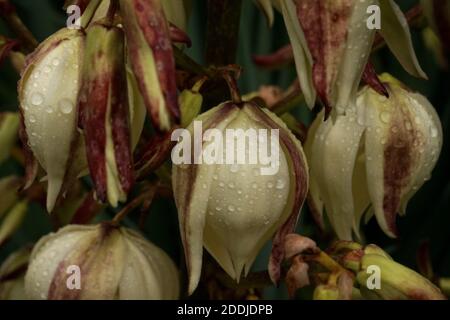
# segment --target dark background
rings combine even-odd
[[[432,262],[436,273],[442,276],[450,276],[450,173],[449,165],[450,95],[450,81],[449,72],[439,67],[433,54],[425,45],[421,30],[412,30],[414,44],[420,63],[429,77],[429,81],[418,80],[405,73],[388,49],[384,48],[374,55],[374,61],[378,72],[389,72],[412,88],[427,96],[435,107],[441,119],[444,131],[444,143],[440,159],[430,179],[417,193],[409,203],[406,216],[398,219],[398,224],[401,236],[395,240],[389,239],[380,230],[373,218],[365,229],[367,243],[375,243],[385,248],[399,262],[416,269],[416,255],[419,244],[424,240],[430,241]],[[243,10],[241,18],[240,35],[237,62],[243,67],[244,71],[239,82],[241,92],[245,93],[256,90],[263,84],[272,84],[287,88],[295,76],[294,66],[288,66],[278,71],[266,71],[254,66],[250,56],[255,53],[264,54],[270,53],[288,43],[282,18],[277,12],[273,29],[269,29],[263,15],[250,0],[243,0]],[[62,8],[63,0],[14,0],[20,16],[40,41],[65,25],[65,14]],[[175,205],[165,200],[154,203],[144,229],[148,239],[165,249],[179,263],[181,256]],[[51,224],[47,213],[37,205],[32,205],[23,226],[7,244],[0,248],[0,264],[8,253],[29,242],[35,241],[45,234],[51,231]],[[206,27],[206,0],[194,0],[189,33],[194,46],[186,52],[197,61],[203,63],[204,39]],[[17,110],[17,98],[16,87],[18,75],[6,61],[0,68],[0,111]],[[304,210],[298,232],[315,237],[317,230],[312,223],[308,212]],[[0,167],[0,177],[13,173],[21,173],[22,169],[12,160]],[[312,114],[302,105],[293,112],[307,124],[311,121]],[[253,267],[258,270],[266,268],[267,256],[269,247],[267,246]],[[285,296],[285,290],[271,288],[266,291],[268,297],[280,298]],[[397,1],[405,11],[418,1]],[[9,35],[5,26],[0,20],[0,34]],[[125,222],[131,226],[136,226],[136,220],[132,217]],[[113,213],[108,212],[98,219],[106,218]]]

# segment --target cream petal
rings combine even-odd
[[[281,9],[284,19],[287,31],[290,39],[294,54],[294,58],[296,63],[297,74],[299,78],[302,91],[305,97],[305,101],[310,108],[313,108],[316,100],[316,94],[313,83],[312,76],[312,58],[303,32],[300,26],[296,13],[296,8],[293,1],[280,1]]]
[[[268,23],[271,28],[273,26],[274,16],[274,12],[272,2],[272,0],[255,0],[256,3],[261,9],[265,15]]]
[[[439,119],[429,102],[423,96],[409,92],[391,79],[389,83],[390,98],[386,99],[372,91],[368,91],[365,98],[365,102],[367,113],[366,156],[367,175],[369,192],[376,217],[380,226],[386,234],[392,237],[396,235],[395,221],[397,213],[406,207],[406,203],[430,175],[439,155],[442,144],[442,133]]]
[[[400,8],[393,0],[380,0],[381,13],[381,28],[380,32],[390,49],[407,72],[414,76],[427,79],[427,76],[421,67],[416,56],[413,45],[407,20]]]
[[[166,17],[168,21],[169,21],[182,30],[187,32],[188,18],[188,12],[190,5],[188,0],[165,0],[160,2],[162,6]]]
[[[174,165],[172,172],[173,190],[179,217],[180,230],[183,243],[189,276],[189,295],[193,292],[197,286],[201,275],[204,231],[210,191],[215,165],[208,165],[183,164],[179,165]],[[239,111],[239,109],[229,104],[218,106],[199,116],[196,120],[203,124],[203,133],[207,130],[211,124],[220,131],[224,130],[230,121],[232,121]],[[193,136],[195,120],[188,128]],[[192,142],[191,147],[196,142]],[[206,148],[208,143],[203,146]]]
[[[368,192],[367,183],[366,169],[365,162],[365,155],[360,151],[357,156],[353,175],[352,186],[352,192],[354,196],[354,222],[353,229],[358,239],[361,239],[360,228],[360,223],[362,218],[367,211],[370,204],[370,197]],[[364,143],[361,144],[361,150],[364,146]]]
[[[145,299],[178,299],[180,292],[180,287],[178,270],[169,256],[161,249],[152,243],[148,241],[140,234],[130,229],[123,228],[122,231],[130,243],[143,254],[146,260],[141,270],[147,273],[152,273],[153,281],[149,281],[139,284],[146,286],[149,295],[141,296],[141,299],[145,297]],[[131,290],[135,287],[133,283],[127,285]],[[122,279],[121,284],[125,282],[125,279]],[[146,278],[151,277],[148,274]],[[131,299],[130,297],[126,297],[127,299]]]
[[[31,255],[29,264],[25,279],[25,289],[27,296],[31,299],[47,299],[50,286],[61,261],[73,250],[75,246],[87,243],[91,238],[95,236],[95,226],[69,226],[56,233],[52,233],[40,239],[34,247]],[[87,232],[90,234],[86,236]]]
[[[347,36],[346,47],[341,63],[338,75],[335,84],[334,91],[336,106],[336,110],[338,114],[343,114],[348,106],[354,105],[357,92],[363,72],[369,58],[371,49],[375,35],[375,29],[372,30],[367,27],[365,23],[367,15],[367,8],[371,5],[379,4],[379,0],[361,0],[359,1],[354,1],[353,11]]]
[[[430,103],[423,95],[416,93],[409,93],[410,105],[416,115],[415,120],[416,125],[420,127],[423,134],[422,136],[424,140],[419,151],[421,159],[417,161],[422,164],[417,166],[412,174],[411,189],[402,199],[402,205],[400,213],[405,213],[407,204],[410,199],[415,193],[430,177],[432,171],[436,164],[439,157],[443,142],[443,135],[442,128],[439,117],[434,108]]]
[[[76,135],[77,117],[76,104],[78,92],[80,75],[79,69],[82,62],[83,36],[81,32],[64,29],[52,36],[58,39],[62,38],[61,42],[52,47],[45,43],[35,52],[31,62],[25,70],[19,85],[20,91],[20,101],[29,144],[35,156],[48,175],[47,206],[48,211],[52,210],[60,191],[67,168],[72,141]],[[50,38],[46,41],[57,41]]]
[[[265,166],[260,163],[254,164],[238,165],[235,169],[234,165],[217,165],[215,170],[211,187],[211,193],[212,197],[209,202],[207,219],[208,233],[205,239],[205,247],[211,252],[232,278],[239,280],[241,273],[244,268],[248,271],[257,254],[272,235],[277,225],[287,219],[283,215],[289,192],[287,192],[290,182],[287,161],[284,152],[280,152],[279,169],[276,175],[261,175],[260,169]],[[252,114],[247,114],[245,106],[243,111],[227,126],[227,129],[258,130],[267,128],[251,119]],[[212,244],[219,252],[213,252],[208,240],[215,238]],[[236,150],[236,154],[245,153],[245,150]],[[278,201],[273,201],[275,196]],[[271,145],[268,140],[267,146]]]
[[[324,206],[316,176],[310,173],[309,180],[309,189],[308,204],[316,222],[318,222],[321,227],[323,227],[323,210]],[[315,141],[317,131],[323,122],[323,110],[315,119],[308,129],[308,133],[306,141],[304,145],[304,150],[308,163],[312,164],[313,145]]]
[[[317,144],[313,148],[313,152],[317,152],[317,156],[313,153],[312,168],[312,175],[315,174],[320,189],[325,191],[322,196],[326,210],[335,231],[339,238],[345,240],[352,240],[352,227],[354,223],[354,201],[352,189],[354,167],[359,148],[362,135],[364,131],[364,127],[358,123],[355,109],[350,109],[345,116],[338,116],[335,123],[330,119],[323,123],[324,130],[319,129],[316,134]]]

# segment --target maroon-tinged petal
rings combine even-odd
[[[379,225],[387,235],[394,237],[398,234],[396,226],[396,216],[405,212],[406,204],[418,189],[429,177],[438,158],[442,145],[442,131],[440,122],[435,110],[425,97],[411,91],[390,75],[385,74],[380,77],[389,91],[389,98],[380,95],[369,88],[365,88],[362,92],[360,103],[365,105],[365,120],[367,128],[365,135],[365,151],[367,184],[371,202]]]
[[[187,47],[191,47],[192,46],[192,42],[187,33],[182,30],[173,24],[171,22],[169,27],[170,37],[172,41],[173,42],[178,43],[182,43],[186,45]]]
[[[318,249],[315,242],[309,238],[296,234],[288,234],[285,238],[285,244],[284,242],[285,250],[285,259],[289,259],[297,255],[301,254],[305,251],[310,251],[314,252]]]
[[[170,139],[172,131],[162,134],[158,134],[152,137],[140,151],[140,154],[136,156],[135,166],[137,173],[137,177],[143,177],[149,173],[152,172],[162,165],[168,158],[173,147],[175,142]]]
[[[211,184],[213,166],[208,165],[204,166],[196,164],[195,152],[191,152],[191,165],[181,165],[173,167],[172,175],[174,196],[178,212],[181,236],[183,244],[187,268],[189,276],[189,288],[188,290],[190,294],[194,291],[198,284],[201,272],[204,240],[204,231],[208,198],[207,194],[208,184]],[[199,116],[196,120],[203,121],[203,129],[204,131],[210,128],[224,128],[228,122],[235,118],[239,110],[233,103],[225,103]],[[194,146],[193,138],[190,143]],[[202,188],[205,184],[207,189]]]
[[[2,36],[0,36],[0,65],[3,61],[6,57],[7,57],[11,50],[18,46],[19,42],[15,40],[9,39]]]
[[[287,219],[280,227],[273,238],[272,251],[269,263],[269,272],[271,279],[274,283],[279,283],[281,272],[281,264],[285,257],[285,238],[288,234],[293,233],[303,204],[306,198],[308,189],[308,167],[306,163],[306,159],[301,148],[300,144],[281,121],[270,115],[254,104],[250,110],[255,115],[255,120],[261,123],[266,127],[270,129],[279,129],[280,144],[285,152],[292,173],[291,180],[291,192],[286,210],[289,210]]]
[[[153,123],[158,130],[169,130],[173,121],[178,122],[180,116],[177,95],[175,64],[170,37],[169,27],[164,15],[160,1],[156,0],[145,1],[141,0],[121,0],[121,9],[123,17],[124,29],[126,33],[128,50],[133,71],[135,75],[146,106],[152,118]]]
[[[131,143],[128,114],[129,110],[128,105],[127,86],[124,62],[124,42],[122,30],[116,27],[108,27],[95,23],[88,31],[86,52],[82,85],[79,102],[79,109],[81,113],[81,120],[85,135],[87,156],[90,172],[93,179],[98,198],[102,201],[108,200],[115,207],[119,201],[124,201],[133,184],[134,180],[131,150]]]
[[[293,260],[291,266],[288,271],[286,275],[286,283],[288,290],[289,295],[292,299],[294,297],[297,290],[309,285],[310,283],[308,272],[309,271],[309,267],[307,263],[303,262],[301,258],[297,256]]]
[[[326,108],[330,109],[332,105],[332,96],[333,85],[336,79],[345,47],[348,27],[352,12],[353,0],[331,1],[297,0],[296,3],[298,18],[306,39],[310,51],[314,61],[313,68],[313,79],[316,90]]]
[[[386,88],[379,78],[372,63],[368,61],[365,68],[363,73],[362,80],[373,89],[381,95],[383,95],[388,98],[389,94]]]

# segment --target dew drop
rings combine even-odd
[[[405,125],[406,130],[411,131],[412,130],[412,126],[411,122],[407,121],[406,120]]]
[[[389,122],[390,118],[390,113],[386,111],[383,111],[380,115],[380,119],[383,123],[387,124]]]
[[[271,182],[269,182],[266,184],[267,188],[272,189],[273,187],[273,183]]]
[[[231,165],[230,166],[230,172],[234,173],[238,172],[239,169],[238,164],[233,164]]]
[[[59,103],[58,105],[60,110],[63,114],[68,114],[72,112],[73,108],[73,103],[68,99],[62,99]]]
[[[54,66],[58,66],[60,64],[60,60],[58,58],[54,58],[52,61],[52,65]]]
[[[228,186],[230,189],[234,189],[235,188],[235,184],[232,182],[231,181],[228,185]]]
[[[253,189],[257,189],[258,186],[257,183],[252,183],[252,187]]]
[[[285,183],[282,179],[278,179],[276,183],[276,189],[283,189],[285,187]]]
[[[213,175],[213,180],[218,180],[218,175],[216,174]]]
[[[233,212],[235,211],[235,207],[231,205],[228,206],[228,211]]]
[[[45,109],[48,114],[49,114],[53,113],[53,108],[50,106],[49,106]]]
[[[436,138],[438,135],[438,131],[437,129],[433,127],[432,129],[431,127],[431,136],[432,138]]]
[[[36,120],[35,116],[31,115],[29,118],[29,120],[31,123],[35,123],[36,121]]]
[[[40,105],[44,102],[44,98],[42,94],[35,92],[37,93],[33,93],[31,97],[31,102],[34,106],[38,106]]]

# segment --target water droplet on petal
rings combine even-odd
[[[390,118],[390,113],[386,111],[382,111],[380,115],[380,119],[383,123],[387,124],[389,122]]]
[[[235,207],[231,205],[228,206],[228,211],[233,212],[235,211]]]
[[[72,112],[73,108],[74,107],[72,102],[68,99],[62,99],[59,103],[58,105],[60,110],[63,114],[68,114]]]
[[[60,60],[58,58],[54,58],[52,61],[52,65],[54,66],[58,66],[60,64]]]
[[[35,92],[37,93],[33,93],[31,97],[31,103],[36,106],[37,106],[41,105],[44,101],[44,98],[42,94]]]
[[[278,179],[276,183],[276,189],[283,189],[285,187],[285,183],[282,179]]]
[[[432,129],[431,127],[431,136],[432,138],[436,138],[438,135],[438,131],[437,129],[433,127]]]

